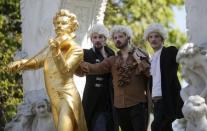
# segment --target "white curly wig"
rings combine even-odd
[[[154,24],[149,25],[147,29],[145,30],[144,35],[144,40],[147,40],[150,33],[155,32],[159,33],[165,41],[166,37],[167,39],[167,33],[163,26],[162,25],[158,23],[154,23]]]
[[[89,37],[91,37],[93,33],[97,33],[103,35],[107,38],[109,37],[109,32],[107,28],[102,24],[95,24],[89,31]]]
[[[132,38],[133,37],[133,33],[130,27],[122,25],[114,25],[111,30],[110,35],[111,38],[113,38],[114,33],[119,32],[125,33],[128,37]]]

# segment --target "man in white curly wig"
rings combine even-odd
[[[152,86],[151,88],[152,92],[152,96],[154,115],[154,120],[151,125],[152,131],[172,131],[172,127],[171,124],[176,118],[180,118],[183,117],[181,109],[183,104],[182,100],[180,96],[180,91],[181,87],[177,76],[178,65],[176,62],[176,56],[178,51],[176,47],[172,46],[168,47],[164,47],[164,41],[165,41],[167,37],[167,33],[163,26],[161,24],[155,23],[156,24],[152,24],[145,30],[144,35],[144,39],[149,42],[150,45],[154,51],[154,53],[151,59],[151,67],[150,71],[152,76]]]
[[[86,73],[91,74],[95,74],[112,73],[113,80],[114,94],[114,102],[113,102],[115,109],[117,115],[118,123],[123,131],[146,131],[148,118],[147,101],[146,90],[147,92],[147,83],[149,76],[149,70],[150,66],[147,54],[140,49],[133,47],[131,42],[132,36],[132,30],[128,26],[118,25],[114,25],[111,30],[111,37],[115,45],[119,50],[116,55],[105,59],[100,63],[94,64],[90,64],[85,62],[81,64],[81,69]]]
[[[113,91],[111,75],[110,73],[106,73],[108,74],[98,75],[86,75],[86,82],[82,101],[85,114],[86,121],[88,128],[89,131],[114,131],[113,113],[112,98],[112,93]],[[104,60],[103,59],[114,55],[114,52],[108,47],[106,43],[109,36],[109,32],[107,28],[102,24],[95,24],[89,31],[89,36],[92,43],[93,47],[89,49],[84,49],[84,61],[91,63],[92,64],[99,63]]]

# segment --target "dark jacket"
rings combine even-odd
[[[100,75],[87,75],[86,78],[86,82],[84,91],[83,95],[83,99],[82,101],[85,114],[85,116],[88,128],[89,131],[92,129],[91,125],[93,125],[93,121],[97,116],[99,113],[100,112],[107,112],[112,113],[112,103],[113,93],[112,78],[110,73],[106,74]],[[84,49],[84,61],[88,62],[92,64],[101,62],[104,59],[100,52],[92,48],[90,49]],[[105,50],[108,56],[108,57],[114,55],[114,53],[110,48],[106,47],[104,47]]]
[[[176,62],[176,56],[178,51],[176,47],[172,46],[168,47],[163,47],[162,52],[161,50],[160,63],[161,80],[162,98],[164,106],[165,115],[172,119],[179,118],[183,118],[182,111],[183,102],[180,96],[180,92],[181,88],[180,83],[177,76],[178,66],[178,65]]]

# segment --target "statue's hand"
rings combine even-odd
[[[49,39],[49,43],[48,41],[50,47],[55,48],[56,48],[60,45],[59,44],[55,39]]]
[[[11,62],[7,67],[8,71],[12,72],[16,72],[23,64],[25,62],[21,61],[14,61],[16,62]]]
[[[49,39],[49,44],[50,48],[52,51],[52,53],[53,55],[57,55],[59,53],[60,49],[59,50],[60,46],[59,43],[57,43],[59,42],[53,39]]]

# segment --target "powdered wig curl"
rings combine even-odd
[[[127,37],[132,38],[133,37],[133,33],[130,27],[122,25],[114,25],[111,30],[110,35],[111,38],[113,38],[114,33],[120,32],[126,34],[126,36],[129,36]]]
[[[164,41],[167,37],[167,32],[162,25],[158,23],[154,23],[154,24],[149,25],[147,29],[145,30],[144,35],[144,40],[147,40],[150,33],[155,32],[159,33],[163,39]]]
[[[109,36],[109,32],[107,28],[102,24],[97,24],[93,26],[89,31],[89,37],[90,37],[94,34],[92,33],[97,33],[102,35],[106,37],[107,39]]]

